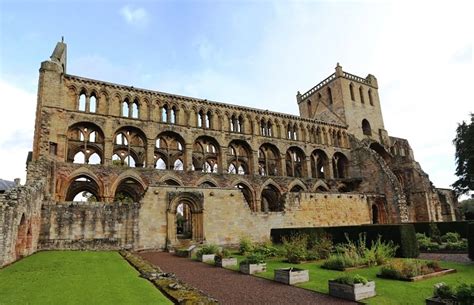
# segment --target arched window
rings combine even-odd
[[[296,177],[303,177],[304,173],[303,171],[304,167],[305,157],[304,153],[300,148],[296,147],[291,147],[287,150],[286,155],[286,166],[287,176]]]
[[[368,90],[369,102],[372,107],[374,105],[373,98],[373,94],[372,89],[370,89]]]
[[[260,146],[258,154],[259,170],[259,174],[263,176],[269,175],[270,176],[275,176],[279,174],[280,162],[279,151],[274,145],[270,144],[264,144]]]
[[[193,147],[192,160],[193,170],[214,173],[218,173],[218,166],[220,158],[219,150],[219,146],[216,140],[210,137],[205,136],[201,136],[195,140]]]
[[[251,210],[254,210],[253,205],[253,193],[249,187],[245,184],[241,183],[238,184],[234,186],[241,191],[248,205]]]
[[[142,185],[136,180],[132,178],[126,178],[120,182],[115,191],[114,200],[116,202],[128,203],[139,202],[144,194],[144,189]]]
[[[327,88],[328,100],[328,104],[331,105],[333,104],[333,98],[332,91],[330,87]]]
[[[379,214],[377,206],[374,203],[372,206],[372,223],[374,224],[378,224],[379,222]]]
[[[345,156],[345,155],[339,152],[336,152],[333,157],[332,162],[333,168],[334,178],[340,178],[338,179],[346,178],[347,176],[348,160]]]
[[[312,117],[311,101],[309,99],[307,102],[307,107],[308,117],[312,118],[310,117]]]
[[[184,170],[184,164],[183,160],[184,156],[184,141],[180,135],[171,131],[167,131],[160,134],[156,140],[155,151],[155,158],[156,162],[155,167],[160,169],[177,170]],[[162,160],[159,165],[158,162],[159,160]],[[162,161],[165,163],[163,167]]]
[[[353,82],[352,84],[351,82],[349,86],[351,99],[353,101],[355,101],[354,88]]]
[[[205,116],[202,110],[201,109],[198,113],[197,127],[201,128],[204,127],[205,121]]]
[[[171,117],[170,121],[172,124],[176,124],[177,122],[177,114],[176,107],[172,107],[171,112]]]
[[[277,187],[273,185],[269,184],[262,189],[261,196],[261,210],[264,212],[275,212],[282,211],[284,210],[284,206],[282,202],[281,194]]]
[[[372,136],[370,135],[372,135],[370,123],[369,124],[368,120],[364,119],[362,121],[362,130],[364,135]]]
[[[359,88],[359,92],[361,103],[364,104],[365,102],[363,91],[363,89],[361,85]]]
[[[168,114],[168,107],[169,106],[165,105],[161,108],[161,122],[167,122]]]
[[[114,152],[120,159],[120,163],[115,160],[114,164],[123,166],[134,167],[143,167],[145,163],[146,151],[146,138],[143,132],[137,128],[133,127],[122,127],[116,132],[114,146]]]
[[[102,161],[104,147],[104,137],[102,132],[98,126],[89,122],[81,122],[75,124],[68,129],[67,138],[67,155],[66,162],[85,164],[100,164]]]
[[[100,201],[99,192],[99,186],[94,180],[89,177],[85,175],[81,175],[72,180],[69,186],[67,191],[65,201],[74,201],[93,202]]]
[[[328,158],[325,152],[321,150],[317,149],[317,150],[313,151],[311,155],[311,165],[312,177],[314,178],[321,179],[325,179],[327,175],[328,177],[327,171],[328,173],[329,167],[328,169],[329,163]]]
[[[89,112],[94,113],[96,112],[97,108],[97,100],[95,96],[93,95],[91,95],[89,103]]]
[[[166,170],[166,162],[162,159],[164,158],[158,158],[158,160],[156,162],[155,168],[161,170]]]
[[[139,105],[137,100],[134,100],[136,101],[132,104],[132,108],[131,117],[134,118],[139,118]]]
[[[227,159],[227,163],[230,165],[234,165],[235,168],[235,172],[228,172],[232,174],[236,173],[242,175],[251,173],[250,168],[252,155],[250,146],[245,141],[241,140],[233,140],[229,145]]]
[[[122,108],[121,106],[122,111],[121,116],[124,117],[128,117],[129,115],[129,104],[128,99],[125,99],[122,103]]]
[[[79,97],[79,101],[78,108],[79,111],[86,111],[86,95],[83,93],[81,93]]]

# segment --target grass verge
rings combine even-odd
[[[69,251],[45,251],[33,255],[5,268],[0,270],[0,305],[13,305],[30,304],[39,305],[46,304],[50,305],[57,304],[65,305],[74,304],[98,304],[102,305],[135,304],[174,304],[168,299],[148,281],[139,277],[139,273],[123,259],[117,252]]]

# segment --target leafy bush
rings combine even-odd
[[[263,254],[258,253],[253,253],[249,255],[245,257],[245,259],[240,262],[240,265],[247,264],[260,264],[265,263]]]
[[[333,249],[333,243],[330,235],[326,234],[321,234],[315,237],[311,235],[308,239],[308,246],[309,250],[308,254],[311,260],[321,259],[325,259],[329,257]]]
[[[444,243],[455,243],[459,242],[461,238],[459,234],[460,233],[453,232],[449,232],[444,235],[441,236],[441,241]]]
[[[248,237],[244,237],[240,239],[239,246],[239,254],[244,255],[245,255],[252,252],[254,250],[255,246],[253,242]]]
[[[346,268],[357,266],[358,264],[353,258],[346,256],[342,254],[333,254],[335,255],[331,255],[328,259],[326,259],[322,265],[322,268],[334,270],[338,270],[342,271]]]
[[[386,242],[382,242],[380,235],[379,238],[374,242],[372,242],[371,248],[366,248],[363,254],[365,260],[367,265],[371,266],[384,264],[394,257],[398,246],[395,246],[392,241]]]
[[[418,242],[419,248],[419,249],[429,251],[438,250],[440,249],[440,245],[439,244],[432,241],[430,237],[427,236],[423,233],[416,233],[416,237]]]
[[[267,258],[267,257],[271,257],[284,256],[286,252],[280,247],[281,248],[274,246],[270,240],[269,240],[262,243],[260,244],[255,246],[253,252],[255,252],[261,254]]]
[[[357,274],[355,275],[351,275],[347,274],[349,275],[344,275],[335,279],[334,281],[341,284],[353,285],[354,284],[360,283],[364,284],[364,285],[368,283],[368,282],[367,278]]]
[[[290,239],[284,238],[283,244],[288,262],[293,263],[299,263],[306,260],[307,254],[307,235],[293,235]]]
[[[474,284],[469,284],[463,283],[456,287],[452,287],[444,283],[439,283],[434,285],[435,289],[434,290],[433,296],[441,299],[445,301],[450,301],[453,303],[458,302],[455,304],[464,305],[469,305],[474,304]]]
[[[432,273],[440,269],[438,262],[427,262],[419,260],[394,260],[381,268],[380,276],[397,279],[409,279],[416,276],[428,274]]]
[[[220,261],[225,258],[230,258],[231,256],[231,254],[229,250],[224,248],[224,249],[221,250],[217,252],[214,258],[215,263],[216,262]]]
[[[209,244],[201,247],[196,253],[197,257],[202,258],[203,255],[210,254],[214,254],[218,252],[218,247],[214,244]]]

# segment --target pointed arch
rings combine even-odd
[[[307,187],[301,180],[297,179],[291,181],[288,186],[287,188],[291,193],[296,188],[300,191],[307,192],[308,188]]]
[[[312,189],[312,192],[329,192],[330,188],[329,187],[325,182],[321,180],[317,180]]]
[[[158,183],[161,184],[165,184],[170,185],[165,182],[169,181],[173,181],[176,183],[175,185],[183,186],[184,185],[182,181],[178,176],[171,173],[167,173],[158,180]]]

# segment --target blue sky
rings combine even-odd
[[[0,89],[3,106],[10,100],[16,101],[0,112],[0,178],[11,180],[16,177],[23,178],[27,151],[31,150],[39,64],[50,56],[56,42],[64,35],[68,48],[68,73],[77,75],[146,88],[283,112],[297,114],[295,95],[298,90],[304,92],[333,72],[336,63],[340,62],[344,70],[363,77],[370,73],[378,78],[385,126],[390,135],[407,138],[414,149],[415,156],[437,187],[448,187],[454,180],[454,149],[451,143],[458,122],[468,119],[468,113],[474,111],[472,56],[472,5],[467,1],[438,2],[434,1],[205,1],[20,1],[0,0]]]

